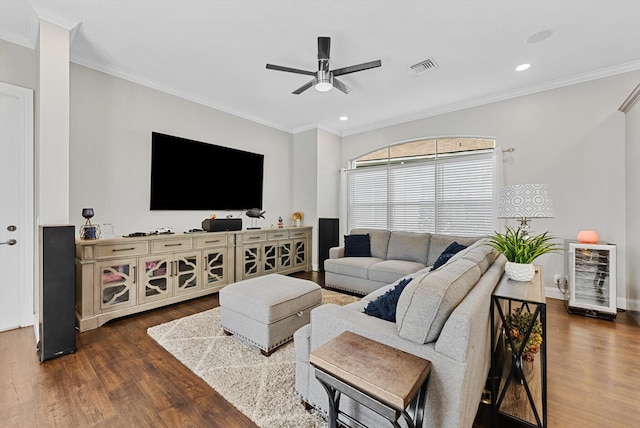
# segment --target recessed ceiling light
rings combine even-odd
[[[340,115],[339,120],[344,121],[348,120],[348,117],[346,116],[341,116]]]
[[[526,41],[529,43],[537,43],[545,40],[550,37],[553,33],[553,31],[551,30],[545,30],[532,34]]]
[[[529,69],[531,65],[527,63],[523,64],[522,64],[516,67],[516,71],[523,71]]]

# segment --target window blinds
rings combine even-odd
[[[493,232],[493,164],[491,152],[482,154],[462,155],[430,159],[414,163],[355,169],[347,172],[348,230],[358,227],[375,228],[469,236],[489,235]]]

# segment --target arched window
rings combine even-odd
[[[496,140],[484,138],[461,137],[423,139],[400,143],[364,155],[352,161],[351,169],[347,171],[347,196],[348,230],[364,227],[470,236],[490,235],[493,231],[493,152]]]

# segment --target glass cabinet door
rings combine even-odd
[[[245,245],[243,249],[244,256],[243,259],[243,278],[246,278],[260,275],[261,273],[260,261],[261,245],[253,246],[247,246]]]
[[[227,270],[225,266],[227,262],[227,248],[217,248],[215,249],[204,251],[204,272],[205,278],[204,287],[209,288],[223,285],[228,282],[227,275]]]
[[[572,263],[570,270],[570,306],[616,313],[616,255],[615,246],[600,244],[570,244],[570,252]]]
[[[141,303],[167,298],[171,296],[171,274],[172,276],[171,256],[154,256],[141,259],[141,268],[143,273],[141,279],[142,285],[139,291],[140,293],[139,298]]]
[[[98,266],[100,292],[99,294],[101,311],[127,306],[131,306],[135,304],[135,295],[134,290],[136,279],[135,259],[130,259],[126,260],[118,260],[107,262],[99,263]]]
[[[292,251],[292,242],[290,241],[279,242],[279,267],[282,269],[286,269],[291,268],[293,264]]]
[[[306,250],[306,240],[294,240],[295,256],[295,266],[300,266],[306,264],[307,251]]]
[[[275,273],[278,269],[278,243],[272,243],[270,244],[264,244],[264,254],[263,271],[265,274],[270,273]]]
[[[195,291],[202,288],[202,286],[198,280],[199,276],[199,259],[197,251],[192,253],[178,254],[175,255],[176,260],[174,261],[175,289],[176,294]]]

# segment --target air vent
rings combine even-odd
[[[414,71],[415,75],[419,75],[425,73],[425,72],[434,70],[440,67],[438,65],[432,57],[428,59],[420,62],[416,64],[411,66],[410,68]]]

